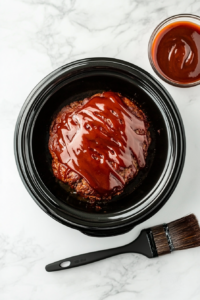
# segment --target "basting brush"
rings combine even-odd
[[[174,221],[169,223],[142,230],[140,234],[136,240],[124,246],[119,247],[106,250],[103,250],[75,256],[58,261],[47,265],[45,270],[49,272],[68,269],[98,261],[112,256],[124,253],[138,253],[144,255],[149,258],[153,258],[159,256],[170,253],[176,250],[181,250],[200,246],[200,230],[198,222],[194,214],[191,214],[187,216]]]

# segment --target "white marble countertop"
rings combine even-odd
[[[147,46],[150,35],[157,24],[165,18],[178,13],[192,13],[200,15],[200,2],[192,0],[149,1],[145,0],[98,0],[94,1],[84,0],[9,0],[0,2],[0,52],[0,81],[1,85],[0,112],[1,133],[0,158],[0,188],[1,192],[0,201],[0,300],[38,300],[45,299],[52,300],[77,299],[98,300],[169,299],[196,300],[200,299],[200,248],[175,253],[150,260],[140,255],[132,254],[121,255],[89,265],[61,272],[47,273],[44,268],[46,264],[73,255],[123,245],[133,240],[143,228],[173,220],[193,212],[200,219],[200,137],[199,131],[200,109],[200,86],[187,89],[176,88],[162,82],[171,94],[179,108],[185,125],[187,144],[187,152],[184,170],[178,186],[168,202],[158,213],[126,234],[110,238],[100,238],[88,237],[77,231],[59,224],[44,213],[31,198],[22,183],[15,164],[13,149],[13,135],[16,120],[21,107],[30,91],[42,78],[57,67],[77,59],[99,56],[119,58],[136,64],[156,76],[150,66],[147,55]]]

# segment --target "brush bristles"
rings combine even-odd
[[[197,220],[194,214],[181,218],[168,224],[169,231],[173,244],[175,250],[181,250],[189,248],[192,248],[200,246],[200,228]]]
[[[180,250],[197,247],[200,246],[200,228],[197,220],[194,214],[191,214],[191,215],[181,218],[168,224],[169,237],[167,238],[166,232],[164,229],[163,225],[156,226],[151,229],[152,231],[157,250],[158,256],[163,255],[169,253],[174,250]],[[171,245],[169,239],[171,239],[172,244]]]

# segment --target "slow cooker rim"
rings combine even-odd
[[[174,183],[164,200],[160,203],[158,203],[153,207],[142,217],[138,221],[139,223],[143,221],[148,218],[151,213],[154,214],[157,207],[163,206],[169,198],[176,186],[181,175],[184,163],[185,155],[185,136],[184,129],[181,117],[179,112],[174,101],[170,95],[164,87],[151,75],[144,70],[132,64],[122,61],[116,59],[106,58],[93,58],[81,60],[67,64],[57,69],[45,77],[33,90],[28,97],[20,112],[16,126],[15,133],[15,138],[14,142],[15,148],[15,157],[19,172],[24,183],[29,192],[36,202],[45,212],[58,221],[64,224],[77,229],[82,230],[88,229],[94,231],[111,230],[115,230],[125,226],[131,226],[132,221],[128,222],[124,225],[125,224],[120,224],[116,226],[110,226],[102,228],[98,228],[95,226],[90,226],[90,227],[75,223],[71,222],[68,220],[63,220],[59,217],[52,214],[50,210],[47,210],[45,206],[38,200],[30,186],[23,175],[23,171],[19,162],[20,158],[19,157],[20,155],[18,146],[18,134],[22,117],[23,119],[23,113],[28,105],[30,99],[41,85],[53,75],[58,74],[59,70],[63,70],[66,67],[75,65],[81,63],[91,63],[95,64],[101,62],[106,63],[108,62],[112,64],[113,60],[115,64],[119,63],[126,67],[136,68],[137,70],[150,78],[150,80],[157,84],[160,89],[166,94],[168,99],[170,99],[170,103],[176,115],[178,122],[179,129],[182,134],[178,137],[182,136],[182,140],[179,142],[182,142],[182,157],[179,163],[178,173],[175,177]],[[133,223],[135,224],[138,222],[136,221]]]

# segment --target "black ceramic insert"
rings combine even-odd
[[[15,132],[15,156],[19,172],[26,187],[35,201],[45,212],[58,221],[70,227],[78,229],[87,234],[97,236],[106,236],[120,234],[126,232],[158,211],[171,195],[177,184],[183,168],[185,155],[185,135],[181,117],[173,100],[164,87],[148,73],[140,68],[127,62],[108,58],[93,58],[76,61],[66,65],[56,70],[43,79],[33,90],[23,106],[17,121]],[[49,129],[52,119],[61,108],[73,101],[82,100],[94,93],[111,90],[120,93],[136,102],[146,114],[149,120],[152,140],[147,159],[147,166],[139,172],[138,176],[127,185],[123,193],[110,201],[97,203],[98,207],[82,200],[71,192],[66,185],[58,181],[53,175],[51,167],[51,157],[48,150]]]

